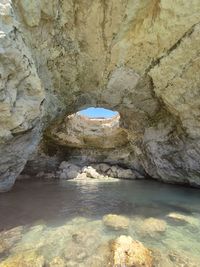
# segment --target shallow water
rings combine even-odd
[[[137,240],[141,241],[144,245],[152,250],[155,258],[154,266],[166,267],[175,266],[200,266],[200,189],[168,185],[148,180],[122,181],[112,179],[102,182],[91,180],[83,182],[73,181],[19,181],[11,192],[0,195],[0,266],[19,266],[19,262],[26,258],[37,257],[37,265],[30,263],[22,266],[32,267],[36,266],[56,266],[61,267],[65,266],[100,267],[109,266],[107,257],[109,241],[114,239],[122,234],[128,235]],[[125,229],[108,228],[102,221],[103,216],[109,214],[116,214],[126,216],[130,221],[129,227]],[[159,219],[152,226],[150,218]],[[175,213],[176,218],[168,216]],[[17,265],[11,265],[14,261]]]

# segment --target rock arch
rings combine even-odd
[[[200,28],[199,23],[200,5],[198,0],[191,1],[188,9],[188,1],[134,1],[119,1],[109,0],[106,5],[100,1],[60,1],[54,0],[47,4],[46,0],[31,1],[27,6],[26,0],[2,0],[0,7],[1,20],[0,51],[0,70],[1,74],[0,95],[0,152],[0,190],[5,191],[11,188],[17,176],[23,169],[26,162],[39,143],[43,132],[48,128],[58,124],[67,116],[76,112],[81,108],[92,106],[102,106],[112,109],[116,109],[121,114],[121,126],[128,132],[129,148],[132,152],[130,162],[136,160],[148,174],[154,178],[170,182],[188,183],[192,185],[200,185],[200,158],[199,103],[200,99],[199,84],[199,56]]]

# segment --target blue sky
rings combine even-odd
[[[114,116],[118,114],[118,112],[113,111],[106,109],[102,108],[98,108],[90,107],[90,108],[80,111],[79,114],[89,117],[95,118],[102,117],[109,118]]]

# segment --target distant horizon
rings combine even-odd
[[[99,108],[92,107],[88,108],[78,112],[78,114],[89,117],[90,118],[111,118],[117,115],[118,113],[117,111],[113,111],[108,109],[103,108]]]

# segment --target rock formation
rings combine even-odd
[[[112,247],[113,256],[112,265],[114,267],[123,266],[132,267],[132,266],[139,267],[143,267],[141,266],[148,267],[152,267],[153,265],[153,258],[151,254],[151,251],[144,246],[141,242],[133,240],[130,236],[124,236],[122,235],[113,242]]]
[[[127,154],[126,159],[123,163],[143,171],[153,178],[169,182],[185,183],[196,186],[200,186],[200,90],[200,74],[200,4],[199,0],[135,0],[106,1],[94,0],[83,1],[75,0],[64,1],[54,0],[50,1],[44,0],[0,0],[0,187],[0,191],[8,191],[43,137],[48,148],[49,142],[59,149],[71,151],[64,142],[66,135],[64,131],[64,138],[59,136],[59,145],[55,136],[55,131],[49,132],[48,129],[65,129],[66,117],[88,106],[100,106],[119,111],[120,117],[120,126],[126,134],[120,140],[123,148],[113,150],[116,162],[121,159],[120,154]],[[86,148],[81,148],[81,157],[95,154],[94,150]],[[94,144],[91,135],[85,144]],[[102,151],[95,149],[106,157],[108,150]],[[66,143],[74,142],[68,139]],[[100,138],[97,142],[102,145]],[[127,144],[123,143],[127,137]]]

